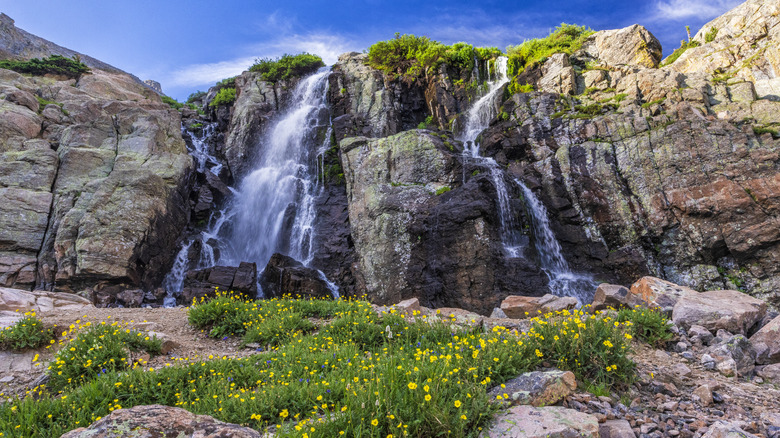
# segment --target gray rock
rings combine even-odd
[[[747,338],[741,335],[736,335],[731,338],[720,343],[712,346],[707,349],[707,354],[712,357],[716,364],[716,368],[723,374],[729,376],[735,374],[739,376],[751,376],[755,368],[756,351],[750,343]]]
[[[597,287],[592,304],[593,310],[603,310],[610,307],[617,309],[623,307],[631,307],[635,304],[630,302],[631,295],[629,289],[623,286],[603,283]]]
[[[568,371],[551,370],[553,371],[538,371],[526,373],[508,381],[503,386],[497,386],[488,391],[489,397],[493,400],[498,400],[502,403],[510,405],[527,404],[534,406],[546,406],[555,404],[570,394],[576,389],[577,385],[576,379],[573,373]]]
[[[598,420],[593,416],[573,410],[560,407],[543,407],[537,408],[529,406],[521,405],[511,408],[505,412],[498,415],[490,426],[479,436],[486,438],[557,438],[583,437],[598,438],[599,434]]]
[[[568,55],[562,53],[558,53],[550,56],[542,67],[542,76],[537,85],[540,91],[558,94],[574,94],[577,88],[576,81],[576,74],[569,60]]]
[[[490,316],[490,318],[508,318],[508,317],[502,309],[498,307],[494,308]]]
[[[629,422],[625,420],[609,420],[599,425],[599,434],[600,438],[635,438],[636,436]]]
[[[717,421],[712,424],[704,435],[701,436],[704,438],[753,438],[757,436],[745,431],[735,424],[731,422],[721,421]]]
[[[757,352],[757,357],[756,362],[759,364],[775,363],[780,362],[780,315],[771,321],[750,337],[750,341],[753,345]]]
[[[704,327],[697,325],[692,325],[688,330],[688,336],[693,340],[698,339],[702,344],[707,345],[712,341],[713,337],[712,333]]]
[[[684,296],[675,304],[672,315],[674,323],[686,329],[694,325],[699,325],[711,331],[722,329],[727,330],[733,333],[746,334],[750,328],[763,318],[767,308],[766,302],[737,291],[722,290],[724,291],[711,291],[698,294],[689,294]]]
[[[764,366],[756,367],[756,374],[761,377],[765,379],[780,383],[780,362],[775,364],[766,365]]]
[[[117,410],[88,426],[73,430],[62,435],[61,438],[105,438],[124,435],[130,430],[145,431],[140,433],[137,437],[166,436],[172,436],[186,438],[227,436],[235,438],[260,438],[262,434],[252,429],[233,424],[220,422],[209,416],[203,415],[196,415],[180,408],[157,405],[141,406]]]
[[[631,285],[630,292],[629,303],[639,302],[643,303],[647,306],[661,309],[666,314],[671,315],[672,311],[679,300],[685,296],[699,295],[696,291],[687,287],[681,286],[658,278],[646,276]]]
[[[700,404],[705,407],[711,405],[713,401],[712,391],[708,385],[701,385],[694,390],[693,393],[694,396],[698,397]]]
[[[599,31],[589,37],[583,44],[582,50],[590,56],[604,62],[609,65],[626,65],[653,68],[657,67],[662,57],[662,48],[660,42],[645,27],[638,25],[635,25],[620,29]]]

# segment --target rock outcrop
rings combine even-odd
[[[477,176],[463,184],[461,157],[451,139],[420,130],[415,130],[376,140],[361,137],[348,138],[340,142],[340,148],[347,188],[351,232],[360,268],[358,282],[372,299],[380,303],[396,302],[406,298],[417,297],[428,307],[455,306],[487,314],[511,291],[528,295],[540,295],[545,292],[547,280],[539,268],[526,259],[505,257],[498,233],[499,221],[496,213],[494,188],[490,178]]]
[[[259,283],[265,298],[273,298],[287,296],[294,296],[310,298],[333,298],[333,294],[326,280],[320,272],[315,269],[306,267],[300,262],[290,257],[275,252],[271,258],[259,279]]]
[[[100,283],[123,283],[151,287],[160,281],[170,266],[180,229],[186,224],[189,214],[186,198],[192,161],[180,136],[180,116],[137,79],[108,66],[82,58],[94,69],[77,80],[52,77],[24,76],[9,70],[0,70],[0,242],[0,282],[4,286],[28,289],[35,287],[50,290],[75,291]],[[17,58],[71,53],[14,27],[4,15],[0,35],[10,56]]]
[[[190,304],[195,299],[214,296],[217,289],[224,293],[231,292],[253,298],[257,296],[257,268],[255,263],[241,262],[238,267],[224,266],[216,266],[199,270],[195,270],[187,272],[181,293],[181,300],[183,304]]]

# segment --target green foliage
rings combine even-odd
[[[772,136],[776,138],[780,137],[780,135],[777,129],[773,129],[768,127],[758,126],[753,126],[752,129],[755,135],[760,135],[758,136],[768,133],[772,135]]]
[[[641,340],[655,347],[660,347],[673,338],[669,328],[668,321],[658,309],[649,309],[645,307],[638,306],[632,309],[624,308],[618,310],[616,321],[621,322],[630,322],[629,329],[629,333]]]
[[[713,75],[712,82],[717,84],[718,83],[728,83],[729,80],[734,78],[736,75],[736,73],[723,72],[721,73],[716,73]]]
[[[440,187],[442,188],[437,189],[435,193],[437,196],[447,192],[451,191],[451,187],[447,186]]]
[[[508,67],[510,75],[516,75],[522,72],[529,67],[543,62],[550,56],[556,53],[560,53],[571,54],[580,49],[583,43],[587,37],[595,32],[584,26],[562,23],[548,37],[528,40],[519,45],[507,47],[506,51],[509,58]]]
[[[129,351],[145,351],[151,355],[159,354],[161,350],[161,341],[155,338],[151,338],[137,331],[125,328],[116,323],[108,324],[104,323],[94,325],[86,322],[83,326],[72,329],[76,331],[76,335],[59,350],[49,367],[50,381],[47,388],[52,391],[59,391],[85,383],[107,372],[127,370],[134,366],[129,360]],[[63,336],[68,334],[64,331]]]
[[[279,58],[264,58],[255,60],[255,64],[250,67],[250,71],[261,73],[263,80],[271,82],[276,82],[280,80],[288,80],[297,77],[301,77],[313,73],[325,65],[321,57],[307,53],[303,53],[295,55],[284,54]]]
[[[303,432],[313,437],[354,436],[476,436],[498,408],[488,398],[486,391],[522,373],[547,365],[574,372],[586,388],[605,394],[632,383],[634,365],[629,359],[631,322],[620,322],[605,314],[563,311],[534,318],[529,333],[518,333],[499,326],[485,333],[479,324],[473,327],[454,325],[456,318],[445,314],[404,316],[392,312],[377,314],[368,302],[278,299],[254,302],[223,294],[209,301],[203,300],[190,308],[190,321],[199,327],[225,333],[237,328],[244,333],[264,332],[261,325],[279,333],[288,328],[288,334],[267,338],[277,342],[274,348],[246,358],[179,358],[174,365],[151,370],[140,367],[80,375],[59,395],[37,390],[34,397],[12,400],[0,405],[0,430],[4,437],[51,437],[90,423],[116,409],[153,404],[181,407],[193,413],[211,415],[219,420],[265,430],[271,426],[278,437],[301,437]],[[65,345],[61,352],[98,345],[103,347],[71,362],[96,361],[103,348],[111,348],[101,343],[103,338],[77,338]],[[329,318],[311,322],[320,328],[311,332],[303,317]],[[113,357],[126,357],[116,350]]]
[[[486,48],[476,48],[466,43],[461,42],[448,46],[423,36],[417,36],[409,34],[400,35],[397,32],[394,39],[378,42],[369,47],[368,58],[368,64],[372,67],[382,71],[392,78],[402,77],[407,81],[411,82],[436,70],[443,62],[469,75],[474,66],[474,59],[483,61],[494,59],[501,55],[500,50],[494,47]]]
[[[4,329],[0,329],[0,350],[12,350],[16,351],[39,348],[52,342],[55,336],[52,328],[45,326],[36,316],[34,312],[24,313],[24,317],[12,325]]]
[[[697,47],[700,45],[697,41],[681,41],[681,46],[677,49],[668,57],[667,57],[665,61],[661,63],[659,67],[664,67],[671,64],[677,60],[682,54],[690,48]]]
[[[210,107],[217,107],[221,105],[230,105],[234,103],[236,99],[236,88],[221,88],[214,98],[209,104]]]
[[[717,28],[713,26],[705,35],[705,42],[708,43],[712,42],[716,38],[718,33],[718,29]]]
[[[186,101],[187,104],[191,104],[196,101],[202,100],[206,95],[207,93],[204,91],[199,90],[190,94],[188,97]]]
[[[663,103],[666,100],[662,98],[663,99],[659,99],[652,101],[643,103],[641,106],[643,108],[648,108],[654,105],[658,105]]]
[[[161,100],[172,108],[178,110],[180,109],[185,105],[170,97],[165,95],[161,95]]]
[[[425,121],[422,122],[418,124],[417,129],[429,129],[434,126],[433,125],[433,117],[434,116],[430,115],[426,117]]]
[[[46,106],[51,104],[59,106],[63,113],[67,116],[69,115],[69,112],[63,108],[63,103],[58,102],[49,100],[41,97],[40,96],[36,96],[36,98],[39,104],[39,108],[38,112],[39,114],[44,110]]]
[[[0,68],[12,70],[21,73],[25,73],[35,75],[53,74],[65,76],[70,78],[77,79],[83,74],[90,72],[90,69],[76,57],[72,58],[68,58],[58,55],[54,55],[42,59],[34,58],[28,61],[6,60],[0,60]]]

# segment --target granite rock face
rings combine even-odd
[[[149,288],[158,283],[169,268],[180,231],[189,219],[189,207],[186,200],[192,163],[181,137],[179,115],[136,78],[88,58],[94,69],[77,80],[54,77],[24,76],[10,70],[0,70],[0,249],[0,282],[2,286],[30,289],[34,287],[48,290],[75,291],[97,284],[126,283]],[[0,30],[0,39],[6,42],[7,56],[19,59],[50,54],[68,54],[67,50],[18,29],[4,16]],[[37,105],[39,98],[55,104]]]

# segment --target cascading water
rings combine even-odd
[[[465,144],[463,153],[464,163],[469,159],[473,159],[488,167],[490,171],[490,175],[496,189],[498,198],[500,226],[504,248],[510,258],[520,256],[522,248],[516,222],[510,208],[508,191],[502,173],[497,164],[492,158],[480,156],[477,138],[489,125],[490,121],[496,117],[495,101],[497,94],[502,91],[502,86],[508,82],[507,67],[508,57],[499,57],[495,62],[495,80],[487,81],[488,91],[470,109],[467,114],[467,118],[463,132],[457,137]],[[490,72],[488,68],[488,77],[490,78]]]
[[[327,136],[324,143],[317,143],[317,133],[329,125],[326,96],[330,69],[324,68],[298,83],[291,97],[292,107],[282,115],[264,138],[263,148],[253,171],[244,178],[225,209],[212,216],[208,229],[198,237],[202,244],[201,255],[196,266],[188,269],[202,269],[217,264],[238,265],[241,261],[255,262],[261,270],[274,252],[283,252],[307,265],[313,258],[315,199],[321,187],[318,180],[318,156],[327,150]],[[176,260],[173,270],[166,279],[167,290],[180,291],[187,268],[186,255],[192,244],[190,240],[184,244]],[[320,272],[334,296],[338,296],[338,287],[332,283]],[[216,245],[219,249],[219,261],[215,256]]]
[[[550,280],[548,286],[553,294],[561,296],[571,296],[577,298],[580,303],[586,303],[592,301],[593,295],[596,285],[591,276],[572,272],[562,253],[561,248],[550,227],[547,210],[535,195],[522,181],[515,179],[516,184],[522,189],[525,198],[527,209],[531,217],[535,245],[538,252],[541,267],[547,274]]]

